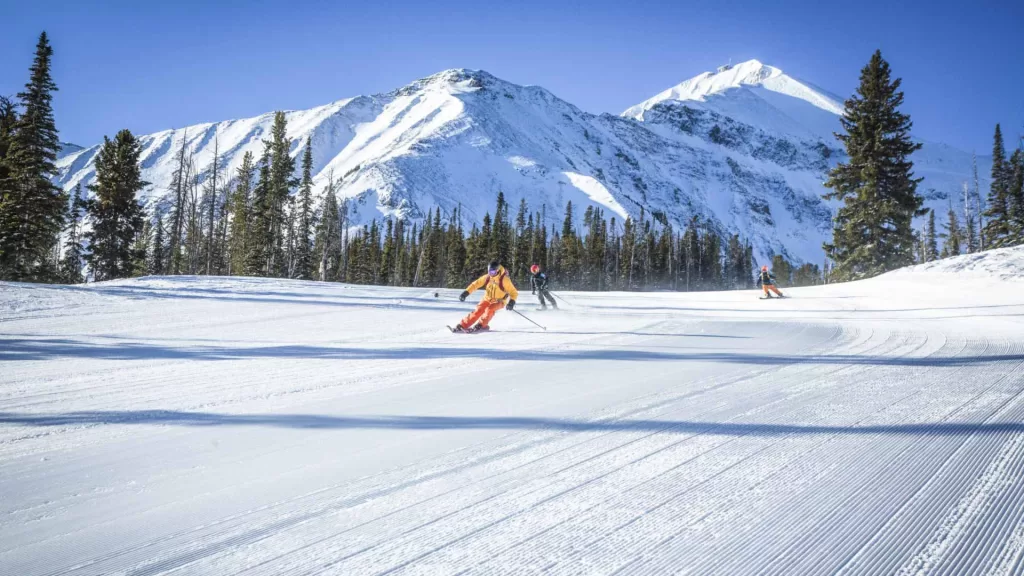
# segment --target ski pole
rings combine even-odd
[[[550,294],[560,301],[564,304],[569,304],[570,306],[573,304],[571,304],[561,297],[549,291],[548,293]]]
[[[547,328],[539,324],[528,317],[517,310],[513,309],[511,311],[517,314],[533,324],[546,331],[548,329]]]

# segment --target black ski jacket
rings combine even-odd
[[[543,272],[539,272],[531,276],[531,285],[532,291],[543,290],[547,289],[548,280],[546,276]]]
[[[760,271],[757,283],[758,286],[767,285],[776,285],[776,280],[774,276],[768,271]]]

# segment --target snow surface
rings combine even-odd
[[[587,114],[540,87],[515,85],[482,71],[459,69],[444,71],[385,94],[350,98],[308,110],[287,112],[292,154],[298,157],[307,140],[312,142],[315,189],[319,195],[333,177],[339,197],[349,200],[349,219],[355,226],[386,215],[418,220],[437,207],[447,216],[459,208],[468,227],[494,210],[496,194],[501,190],[514,208],[524,198],[534,211],[545,211],[548,224],[560,227],[566,201],[579,207],[578,219],[587,205],[605,208],[608,216],[653,216],[680,229],[695,216],[723,233],[735,233],[752,242],[759,263],[781,253],[795,263],[823,261],[822,243],[830,238],[833,206],[821,199],[827,170],[844,156],[831,132],[839,130],[840,98],[755,60],[718,73],[703,73],[627,111],[623,116]],[[148,203],[164,209],[183,140],[206,179],[217,145],[230,176],[240,165],[245,151],[259,156],[274,119],[271,113],[254,118],[204,124],[141,136],[143,177],[154,185],[144,193]],[[971,175],[971,154],[945,145],[928,143],[912,157],[930,207],[942,213]],[[61,153],[58,182],[67,189],[93,181],[96,146]],[[989,160],[980,158],[979,174],[989,174]]]
[[[444,327],[470,310],[449,290],[387,288],[241,278],[158,277],[74,287],[0,283],[0,574],[612,574],[1020,574],[1024,569],[1024,303],[1019,279],[1024,247],[945,261],[857,283],[788,290],[789,300],[759,301],[755,291],[677,294],[558,293],[568,302],[559,313],[532,313],[525,293],[518,307],[549,328],[544,332],[511,313],[499,312],[492,333],[453,336]]]

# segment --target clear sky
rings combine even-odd
[[[994,123],[1001,122],[1008,140],[1015,141],[1024,131],[1024,0],[869,0],[846,1],[699,0],[486,1],[434,2],[425,0],[287,1],[249,0],[104,1],[0,0],[4,34],[0,35],[0,94],[14,95],[24,84],[38,32],[47,30],[55,47],[56,117],[62,140],[88,145],[124,127],[140,134],[202,122],[251,116],[277,109],[300,109],[351,96],[384,92],[449,67],[481,68],[515,83],[541,85],[586,111],[618,113],[668,87],[720,64],[756,58],[846,98],[856,87],[859,70],[878,47],[903,81],[917,136],[989,154]]]

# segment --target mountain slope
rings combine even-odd
[[[349,200],[350,221],[360,223],[384,216],[418,219],[438,205],[446,214],[460,206],[467,222],[477,222],[493,205],[499,189],[515,204],[524,198],[533,210],[546,212],[548,225],[560,222],[566,201],[600,206],[617,219],[644,214],[679,227],[696,217],[722,232],[738,233],[752,241],[759,261],[779,252],[796,261],[821,262],[821,242],[829,236],[832,208],[820,199],[825,171],[842,155],[830,133],[842,108],[837,98],[755,61],[713,74],[705,73],[617,116],[588,114],[539,87],[514,85],[482,71],[447,70],[389,93],[342,100],[309,110],[288,112],[288,134],[296,157],[307,139],[312,140],[316,189],[321,192],[331,180],[339,196]],[[255,118],[206,124],[142,136],[144,178],[153,184],[145,199],[158,205],[166,195],[183,140],[202,173],[210,167],[216,143],[229,171],[238,167],[245,151],[258,156],[273,119],[271,113]],[[969,172],[964,153],[945,147],[927,148],[919,173],[938,175],[936,190],[954,192]],[[61,157],[59,183],[66,188],[91,181],[97,145]],[[936,192],[933,201],[940,204],[946,196]]]

